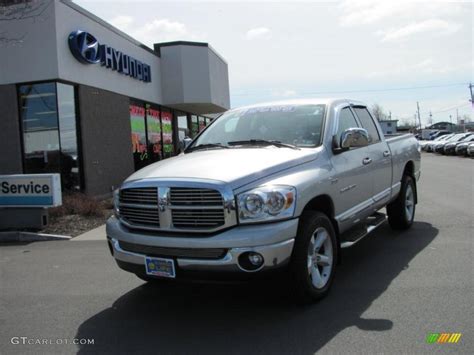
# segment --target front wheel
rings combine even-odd
[[[412,177],[405,175],[402,180],[401,190],[397,199],[388,205],[387,208],[388,222],[392,229],[401,230],[410,228],[414,221],[415,209],[415,183]]]
[[[337,262],[338,250],[337,242],[335,232],[331,222],[325,214],[311,211],[303,214],[301,218],[297,236],[295,242],[290,269],[291,273],[291,280],[297,301],[301,303],[310,303],[322,298],[327,295],[331,286],[335,272],[335,266]]]

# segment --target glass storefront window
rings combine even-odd
[[[199,125],[198,118],[196,115],[192,115],[191,118],[191,137],[194,138],[199,132]]]
[[[24,173],[61,173],[62,188],[67,190],[80,189],[80,182],[76,122],[75,95],[73,86],[60,83],[51,82],[25,85],[21,85],[18,90],[20,107],[20,115],[23,133]]]
[[[145,115],[145,109],[143,105],[133,103],[129,107],[130,113],[131,131],[132,151],[134,158],[135,171],[147,165],[148,155],[146,143]]]
[[[173,137],[172,119],[173,115],[169,110],[162,109],[161,115],[162,121],[163,143],[163,154],[164,158],[172,156],[174,152]]]
[[[148,143],[148,149],[150,156],[151,163],[160,160],[162,157],[162,148],[161,127],[160,110],[151,106],[150,104],[145,105],[147,108],[146,113],[147,117]]]
[[[199,118],[199,132],[200,132],[206,127],[205,118],[201,116]]]
[[[71,190],[80,190],[79,163],[76,124],[76,118],[75,95],[73,86],[60,83],[57,83],[57,92],[58,114],[60,143],[61,151],[60,155],[61,175],[64,188]]]
[[[179,112],[175,114],[177,115],[178,128],[178,135],[179,141],[183,140],[185,137],[190,135],[189,129],[188,127],[187,114]]]

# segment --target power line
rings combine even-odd
[[[364,90],[365,89],[359,90],[354,90],[332,91],[306,92],[302,92],[297,94],[296,96],[316,95],[329,94],[355,93],[381,92],[398,91],[409,90],[426,89],[446,87],[463,86],[468,83],[454,83],[452,84],[435,85],[419,86],[406,87],[392,88],[370,89]],[[232,96],[244,96],[255,95],[255,93],[250,93],[246,92],[248,93],[232,94]],[[270,89],[263,89],[266,91],[270,91]]]
[[[448,108],[442,109],[438,111],[432,112],[432,114],[436,114],[445,112],[460,108],[461,108],[470,104],[471,103],[463,103],[465,104],[457,105],[453,106]]]

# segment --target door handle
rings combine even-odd
[[[367,165],[371,163],[372,161],[372,159],[368,157],[366,158],[364,158],[362,162],[363,162],[364,165]]]
[[[388,151],[384,151],[383,153],[383,157],[388,157],[392,154],[389,153],[391,152],[387,150]]]

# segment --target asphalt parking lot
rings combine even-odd
[[[312,306],[302,307],[294,305],[283,290],[275,284],[217,285],[181,285],[157,288],[144,283],[133,275],[120,271],[109,254],[105,241],[62,241],[0,246],[0,354],[32,353],[130,353],[223,354],[260,353],[277,354],[348,353],[431,353],[435,351],[474,354],[473,181],[474,159],[422,154],[422,176],[418,186],[419,198],[414,227],[406,232],[395,232],[385,225],[353,248],[344,252],[342,265],[338,267],[334,286],[328,298]],[[427,333],[463,333],[459,344],[426,344]],[[49,340],[54,344],[38,345],[11,344],[12,337]],[[94,339],[94,345],[55,344],[55,339]]]

